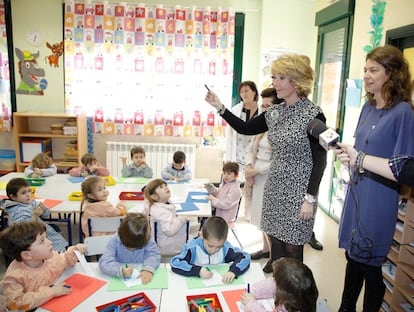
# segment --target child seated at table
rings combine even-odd
[[[106,168],[99,164],[98,163],[96,158],[93,154],[87,153],[82,156],[81,161],[82,165],[83,166],[71,168],[69,172],[70,176],[79,177],[85,177],[93,175],[100,176],[108,176],[110,175],[110,171]]]
[[[68,243],[65,238],[52,227],[41,220],[41,218],[50,218],[50,209],[45,206],[42,202],[38,202],[31,198],[31,191],[30,186],[27,180],[23,178],[13,178],[6,184],[6,193],[9,199],[5,199],[3,203],[4,211],[7,216],[8,224],[18,223],[23,221],[36,220],[40,221],[45,224],[47,238],[52,241],[54,251],[64,252]]]
[[[267,311],[263,305],[257,299],[268,299],[273,298],[276,311],[291,311],[316,312],[316,307],[318,295],[318,290],[311,270],[303,263],[297,259],[285,257],[279,259],[273,263],[273,278],[268,278],[252,285],[249,292],[242,293],[241,301],[244,305],[244,312],[255,311]]]
[[[122,169],[121,171],[122,177],[136,177],[153,178],[153,171],[151,167],[146,163],[145,158],[145,149],[141,146],[133,146],[130,151],[130,156],[132,163],[127,166],[127,157],[121,157],[122,165]]]
[[[57,168],[52,159],[45,153],[38,153],[32,160],[29,166],[26,167],[24,171],[24,175],[31,178],[37,178],[51,176],[57,174]]]
[[[173,162],[169,164],[163,169],[161,173],[161,177],[165,180],[173,180],[177,182],[184,182],[188,181],[192,179],[192,174],[191,169],[187,166],[185,166],[186,160],[186,156],[184,152],[180,151],[176,151],[173,155]]]
[[[228,271],[223,275],[222,280],[225,283],[231,283],[237,277],[247,271],[250,266],[250,255],[236,247],[233,247],[227,240],[228,230],[228,226],[226,222],[223,218],[216,216],[212,216],[205,221],[202,227],[199,237],[192,240],[185,244],[181,253],[171,259],[171,267],[173,272],[186,276],[198,276],[204,279],[211,278],[213,274],[210,270],[207,265],[211,265],[227,263],[231,263]]]
[[[161,179],[154,179],[147,184],[145,188],[145,200],[144,207],[150,218],[152,226],[152,233],[162,256],[169,256],[178,254],[181,250],[187,239],[187,233],[186,218],[177,216],[176,212],[176,208],[173,204],[169,203],[171,197],[171,193],[165,181]]]
[[[92,176],[82,181],[81,188],[83,196],[81,203],[80,209],[82,217],[81,218],[81,223],[82,231],[85,237],[89,237],[88,222],[88,218],[93,217],[107,217],[124,216],[126,213],[126,204],[121,201],[115,206],[107,201],[109,193],[105,186],[105,181],[102,177]],[[93,232],[91,236],[113,234],[109,232]]]
[[[71,288],[67,286],[63,283],[55,284],[56,281],[65,270],[67,268],[76,264],[77,258],[74,252],[76,249],[83,254],[86,250],[86,246],[82,244],[69,247],[67,251],[63,253],[58,253],[53,251],[51,242],[46,236],[46,228],[44,224],[38,221],[26,221],[13,224],[0,233],[0,246],[6,255],[14,259],[8,267],[3,279],[3,290],[7,300],[7,305],[9,310],[17,311],[28,311],[36,308],[53,298],[71,293]]]
[[[211,202],[212,210],[212,214],[222,217],[228,223],[230,227],[234,226],[234,222],[236,218],[238,212],[239,202],[242,196],[240,186],[237,180],[239,172],[239,165],[235,162],[227,162],[223,164],[222,175],[222,181],[219,187],[215,187],[214,185],[210,184],[206,184],[205,186],[210,195],[209,194],[209,199]]]
[[[140,277],[143,284],[151,282],[154,271],[160,266],[160,253],[156,244],[151,235],[151,230],[148,218],[145,214],[139,213],[128,213],[119,226],[118,233],[111,238],[104,253],[99,260],[99,266],[101,271],[107,275],[112,276],[116,276],[122,278],[126,278],[132,275],[134,268],[140,268]]]

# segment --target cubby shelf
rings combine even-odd
[[[28,112],[17,112],[13,114],[13,124],[14,142],[16,153],[16,170],[21,173],[29,163],[22,161],[22,151],[19,143],[26,139],[52,139],[52,155],[55,163],[58,168],[64,168],[80,166],[80,160],[83,154],[87,153],[87,124],[85,115],[74,115],[54,113]],[[51,132],[50,125],[54,123],[59,123],[64,124],[67,120],[76,121],[77,135],[73,135],[55,134]],[[65,159],[65,145],[71,141],[77,141],[78,154],[75,161],[69,161]]]

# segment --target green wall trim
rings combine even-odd
[[[235,17],[235,27],[234,50],[234,58],[233,75],[232,98],[232,106],[236,105],[240,100],[239,92],[238,91],[238,87],[241,82],[242,77],[243,63],[244,28],[245,22],[245,13],[240,13],[236,12]]]
[[[316,13],[315,18],[315,26],[322,26],[331,23],[348,16],[352,16],[354,14],[355,4],[355,0],[341,0]]]

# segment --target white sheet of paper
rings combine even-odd
[[[271,312],[275,311],[274,308],[274,304],[273,299],[260,299],[256,301],[262,304],[262,305],[265,309],[265,311]],[[237,301],[236,304],[239,310],[239,312],[244,312],[244,304],[239,301]]]
[[[74,251],[74,252],[78,259],[80,263],[82,268],[87,275],[93,277],[95,277],[95,275],[91,268],[90,268],[84,255],[82,254],[77,250]]]
[[[222,281],[222,277],[219,273],[219,272],[215,270],[211,270],[211,271],[213,274],[211,278],[207,279],[202,279],[203,283],[208,287],[216,285],[220,285],[224,284]]]
[[[192,200],[206,200],[208,199],[208,195],[207,194],[205,195],[195,195],[191,196]]]
[[[127,287],[133,287],[131,286],[141,285],[142,283],[141,277],[140,276],[140,272],[136,269],[134,269],[131,276],[127,278],[122,279],[124,283]]]

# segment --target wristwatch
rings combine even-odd
[[[312,204],[316,202],[317,200],[318,199],[314,196],[307,193],[306,195],[305,193],[304,199],[308,202]]]

